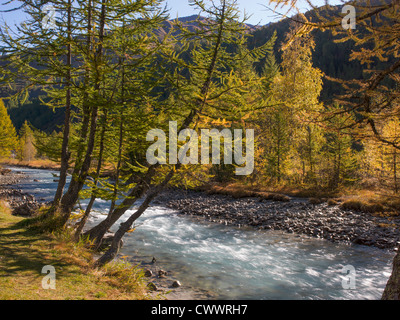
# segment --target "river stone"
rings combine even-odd
[[[181,193],[174,191],[163,195],[166,206],[175,210],[181,214],[195,216],[204,220],[238,227],[247,226],[264,230],[280,230],[292,233],[303,234],[318,238],[322,238],[334,242],[352,242],[380,248],[394,249],[400,238],[398,231],[400,227],[400,216],[390,217],[377,217],[373,215],[359,212],[344,210],[333,201],[327,203],[328,199],[311,199],[311,203],[305,199],[297,198],[292,198],[290,202],[260,201],[254,198],[236,199],[225,195],[207,194],[203,192],[193,192]],[[390,228],[377,228],[378,224],[382,226],[390,226]]]
[[[151,291],[155,291],[157,290],[157,286],[152,282],[149,282],[147,285],[148,289]]]
[[[173,289],[174,288],[177,288],[181,286],[181,283],[179,281],[175,280],[172,284]]]
[[[164,270],[160,269],[158,272],[158,276],[161,278],[167,275],[167,272]]]
[[[150,269],[146,269],[144,273],[144,276],[147,277],[151,277],[153,274],[151,270]]]

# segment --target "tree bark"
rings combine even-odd
[[[393,268],[392,273],[388,281],[382,296],[382,300],[400,300],[400,252],[398,252],[395,257],[393,263]]]
[[[90,240],[94,241],[96,248],[100,246],[102,239],[104,235],[108,230],[125,212],[131,208],[138,199],[142,197],[149,188],[152,178],[155,173],[156,166],[151,166],[148,170],[145,177],[135,186],[121,204],[114,208],[114,210],[107,215],[106,219],[101,222],[97,225],[85,233],[84,236],[89,238]]]

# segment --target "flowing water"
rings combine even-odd
[[[380,299],[391,271],[394,252],[358,245],[334,244],[324,240],[274,231],[255,231],[254,229],[238,228],[198,221],[186,216],[176,214],[173,210],[160,206],[151,206],[136,223],[135,231],[125,236],[122,254],[149,262],[154,256],[164,269],[173,271],[175,277],[187,285],[215,292],[217,299]],[[20,184],[20,189],[35,195],[37,199],[51,200],[57,185],[52,171],[29,169],[14,169],[28,174],[30,179]],[[93,214],[88,223],[93,226],[104,219],[109,205],[106,201],[98,200],[95,205]],[[134,208],[121,217],[121,223],[133,212]],[[345,289],[351,278],[355,287],[349,289]],[[347,273],[348,266],[354,268],[355,273]],[[118,222],[112,231],[120,224]]]

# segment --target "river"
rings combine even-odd
[[[135,231],[126,235],[121,254],[138,260],[149,261],[155,257],[165,270],[171,270],[179,281],[189,286],[212,291],[217,299],[325,299],[344,299],[349,300],[380,299],[391,272],[395,252],[359,245],[335,244],[325,240],[276,231],[259,231],[249,228],[239,228],[195,220],[187,216],[178,215],[172,210],[159,205],[154,205],[149,208],[141,218],[137,220]],[[39,200],[52,200],[57,184],[55,175],[57,172],[45,170],[12,168],[27,174],[30,178],[19,183],[19,188],[34,195]],[[108,208],[108,202],[99,199],[87,224],[94,225],[104,219]],[[129,211],[121,219],[122,223],[133,211]],[[351,278],[353,286],[346,286]],[[354,273],[348,273],[347,269],[353,269]],[[86,202],[82,202],[83,209]]]

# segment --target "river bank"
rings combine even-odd
[[[145,270],[150,268],[152,275],[145,280],[156,284],[158,290],[152,292],[153,298],[176,300],[183,299],[196,300],[213,299],[213,291],[221,299],[260,299],[303,298],[352,299],[379,298],[388,276],[393,253],[378,249],[364,246],[331,245],[330,242],[280,231],[258,231],[258,227],[244,224],[245,228],[227,226],[215,223],[215,218],[206,220],[203,214],[188,217],[165,207],[166,203],[184,199],[198,199],[199,194],[213,199],[209,194],[170,190],[157,199],[138,223],[135,232],[126,236],[120,257],[135,265],[143,262],[139,267]],[[21,183],[19,188],[36,195],[38,199],[45,198],[48,202],[57,184],[52,173],[44,170],[20,169],[29,175],[29,179]],[[343,265],[353,264],[357,270],[359,289],[355,292],[345,292],[340,289],[340,271]],[[107,201],[99,200],[93,213],[91,222],[95,225],[103,218],[108,206]],[[296,199],[291,198],[290,201],[280,202],[267,200],[264,204],[288,205]],[[228,197],[221,204],[233,202],[241,203],[248,198],[236,199]],[[173,289],[172,284],[177,279],[183,286]],[[168,273],[159,278],[159,270],[164,270]],[[242,207],[242,211],[247,211],[252,202]],[[157,257],[157,263],[152,263],[152,256]],[[203,208],[210,207],[204,202]],[[305,203],[307,199],[298,199]],[[324,290],[328,285],[330,290]]]
[[[28,217],[40,207],[41,203],[32,195],[16,187],[20,183],[25,180],[29,179],[29,177],[21,171],[14,171],[10,169],[6,168],[0,168],[0,198],[10,209],[14,215]]]
[[[163,194],[156,200],[181,214],[186,215],[213,222],[242,227],[250,227],[262,230],[280,230],[291,233],[302,234],[335,242],[351,243],[372,246],[382,249],[396,250],[399,246],[400,236],[400,216],[387,216],[341,209],[340,204],[333,204],[326,202],[314,204],[307,199],[297,198],[292,198],[288,201],[279,201],[267,200],[254,197],[235,199],[228,195],[210,194],[203,192],[173,190]]]
[[[6,167],[27,168],[35,169],[52,170],[59,170],[60,168],[60,164],[50,160],[42,160],[38,159],[29,161],[22,161],[15,159],[1,159],[0,161],[0,165]]]
[[[144,271],[144,279],[148,286],[149,298],[159,300],[159,299],[174,300],[199,300],[212,299],[213,295],[211,292],[188,286],[184,283],[180,283],[174,276],[173,270],[168,270],[159,263],[155,263],[136,259],[133,257],[127,262],[134,266],[137,266]],[[15,219],[22,218],[29,218],[35,210],[46,203],[43,199],[36,199],[34,195],[24,192],[19,185],[26,183],[35,183],[40,184],[39,180],[34,179],[24,172],[23,168],[37,169],[25,166],[21,166],[16,169],[4,168],[0,169],[0,199],[7,208],[10,213]],[[119,257],[116,261],[126,262],[124,258]],[[94,253],[95,258],[100,253]],[[39,168],[42,170],[49,170],[47,169]],[[21,171],[17,170],[21,167]]]
[[[243,197],[239,198],[221,194],[210,194],[204,191],[195,191],[176,189],[169,189],[161,194],[153,203],[163,203],[166,207],[176,210],[180,214],[187,215],[212,222],[235,226],[250,227],[261,230],[280,230],[290,233],[302,234],[335,242],[352,243],[394,250],[398,248],[400,239],[400,216],[386,216],[379,213],[371,213],[342,209],[340,203],[325,201],[314,203],[311,199],[281,195],[277,197],[260,198],[256,197]],[[18,210],[17,215],[27,216],[40,206],[40,202],[31,195],[13,187],[23,180],[30,178],[20,171],[4,169],[0,175],[0,199],[7,199],[10,205],[14,210]]]

